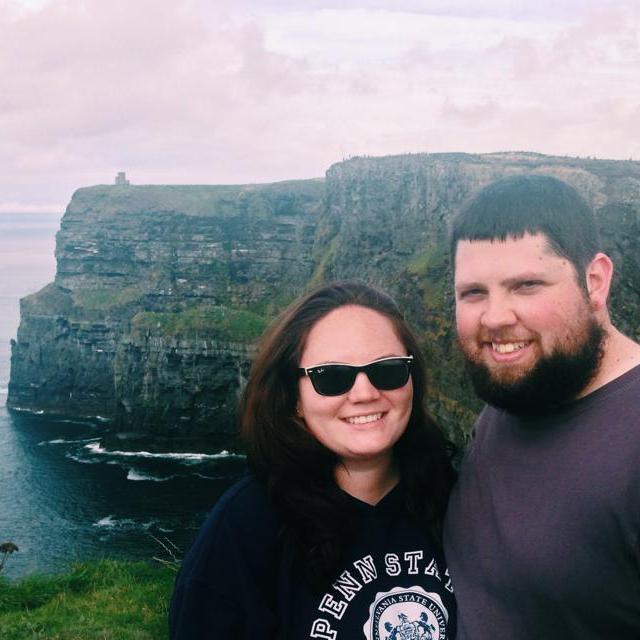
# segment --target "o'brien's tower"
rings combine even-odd
[[[126,175],[124,171],[120,171],[122,172],[118,172],[115,178],[115,185],[129,185],[130,181],[126,178]]]

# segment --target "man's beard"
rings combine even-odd
[[[530,371],[514,382],[502,382],[494,379],[489,368],[484,363],[472,361],[465,355],[466,367],[478,396],[490,405],[504,409],[514,414],[531,416],[544,414],[554,410],[576,398],[593,378],[599,367],[603,352],[603,342],[607,332],[592,318],[589,318],[587,325],[584,329],[586,335],[583,341],[570,352],[557,351],[548,356],[542,356]]]

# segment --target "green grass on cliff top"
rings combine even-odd
[[[167,615],[170,596],[176,574],[168,567],[147,563],[104,560],[90,563],[75,564],[69,573],[52,576],[32,576],[14,584],[0,578],[0,640],[163,640],[168,638]]]
[[[147,215],[157,217],[164,214],[175,214],[183,216],[215,217],[222,219],[241,215],[246,211],[253,217],[271,216],[271,212],[280,213],[302,213],[305,209],[305,203],[320,203],[325,191],[324,177],[271,183],[238,185],[99,185],[80,188],[74,194],[64,218],[90,214],[104,219],[116,216],[134,216]],[[296,200],[295,208],[287,207],[287,201]]]
[[[238,342],[249,342],[259,339],[267,325],[267,319],[250,311],[218,306],[216,307],[196,307],[175,313],[161,312],[141,312],[135,315],[132,321],[132,326],[135,331],[141,332],[147,330],[154,334],[159,333],[166,336],[175,336],[214,335]]]
[[[121,306],[139,300],[142,294],[141,287],[133,286],[119,289],[83,289],[72,292],[73,301],[76,305],[92,309],[108,310],[114,307]]]

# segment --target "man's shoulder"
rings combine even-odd
[[[619,381],[623,380],[627,383],[631,382],[640,383],[640,344],[622,333],[613,327],[608,334],[609,336],[601,353],[601,358],[597,373],[587,386],[585,396],[604,387],[608,388],[612,386],[616,387]]]
[[[614,382],[618,382],[621,387],[635,387],[640,386],[640,362],[634,366],[631,367],[621,374],[621,375],[614,379]]]
[[[640,364],[628,369],[591,393],[583,398],[582,401],[591,402],[592,406],[597,407],[609,407],[613,405],[619,409],[635,411],[640,410]]]
[[[483,408],[474,421],[471,432],[471,444],[482,438],[485,433],[492,428],[499,419],[505,412],[502,410],[487,404]]]

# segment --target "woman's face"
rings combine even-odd
[[[357,462],[388,464],[392,454],[392,448],[404,431],[411,415],[413,392],[411,376],[403,387],[388,391],[382,391],[373,386],[364,372],[359,372],[351,389],[339,396],[324,396],[316,393],[308,376],[300,377],[298,411],[310,432],[326,447],[337,454],[345,464]],[[359,306],[345,306],[332,311],[317,322],[309,333],[299,366],[306,368],[321,364],[332,363],[359,365],[390,356],[408,356],[407,350],[397,336],[390,320],[378,312]]]

